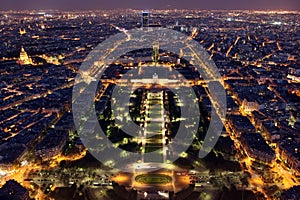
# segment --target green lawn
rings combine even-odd
[[[135,179],[138,183],[147,184],[167,184],[171,182],[172,181],[172,177],[171,177],[167,175],[161,174],[141,174],[143,175],[139,175],[135,177]]]

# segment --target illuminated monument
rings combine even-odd
[[[23,46],[21,49],[20,56],[17,62],[18,64],[23,65],[29,65],[33,64],[32,60],[28,55],[24,49]]]
[[[153,45],[152,60],[154,63],[157,63],[159,59],[159,45],[160,44],[156,43]]]
[[[24,28],[20,28],[19,30],[19,34],[22,35],[26,34],[26,29]]]

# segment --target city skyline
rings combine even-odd
[[[61,1],[57,0],[49,1],[29,0],[23,1],[17,0],[8,1],[2,2],[1,8],[0,10],[46,10],[50,9],[65,10],[88,10],[123,9],[127,8],[136,9],[189,9],[212,10],[275,10],[300,11],[300,2],[297,0],[288,0],[284,1],[280,0],[274,0],[271,2],[267,0],[258,0],[248,1],[230,0],[226,1],[222,0],[202,1],[192,0],[188,2],[184,1],[174,0],[150,1],[130,0],[131,1],[114,0],[101,2],[94,0],[85,1],[84,5],[81,0],[71,0]]]
[[[80,200],[226,200],[297,200],[300,195],[300,63],[299,36],[300,12],[204,10],[156,10],[116,9],[112,10],[78,11],[0,11],[0,77],[0,199],[29,200],[67,199]]]

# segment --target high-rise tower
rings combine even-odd
[[[141,18],[142,27],[148,27],[149,25],[149,14],[150,16],[149,11],[142,11],[142,20]]]

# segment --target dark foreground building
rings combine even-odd
[[[1,188],[0,189],[0,199],[3,200],[30,200],[29,193],[26,188],[22,187],[17,181],[13,180],[8,180],[5,185]]]

